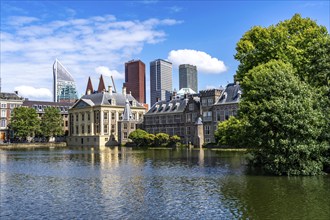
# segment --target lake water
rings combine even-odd
[[[126,148],[102,148],[100,149],[49,149],[17,151],[0,151],[0,219],[181,219],[330,219],[330,175],[314,177],[278,177],[258,175],[247,170],[244,152],[224,152],[208,150],[168,150],[164,149],[142,150],[134,150]]]

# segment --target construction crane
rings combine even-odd
[[[115,94],[116,93],[116,89],[113,77],[111,74],[111,78],[114,89]]]

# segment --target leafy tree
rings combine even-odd
[[[244,92],[241,100],[239,115],[245,118],[247,123],[244,132],[249,146],[257,148],[252,152],[255,158],[254,162],[262,166],[266,172],[279,175],[313,175],[318,174],[322,171],[325,151],[329,147],[329,143],[324,142],[322,136],[323,129],[326,125],[327,121],[322,109],[318,103],[322,95],[309,85],[303,82],[296,76],[294,67],[281,61],[271,61],[267,63],[259,65],[248,72],[243,81],[242,86]]]
[[[151,136],[148,136],[148,132],[145,131],[141,129],[136,129],[136,130],[130,133],[129,135],[129,139],[130,139],[138,146],[136,147],[147,146],[151,143],[149,143]]]
[[[324,26],[320,26],[314,21],[308,18],[302,18],[299,14],[295,14],[292,18],[266,28],[256,26],[246,32],[237,44],[236,48],[237,52],[235,58],[240,62],[237,73],[237,79],[240,81],[244,80],[244,76],[254,67],[266,63],[271,60],[281,60],[287,63],[291,63],[296,70],[295,73],[300,79],[314,86],[319,87],[327,86],[329,92],[330,56],[330,38],[327,30]]]
[[[57,108],[53,107],[50,107],[45,109],[45,113],[42,118],[41,121],[41,134],[46,137],[52,137],[56,136],[63,135],[63,120],[59,110]]]
[[[29,137],[34,137],[37,132],[39,131],[40,127],[40,121],[37,114],[35,110],[31,108],[21,107],[19,107],[14,109],[12,115],[10,124],[10,128],[14,131],[14,135],[15,137],[20,139],[21,140],[27,139]]]
[[[176,147],[177,145],[181,140],[181,138],[179,137],[180,136],[174,135],[170,137],[169,140],[168,146],[171,147]]]
[[[243,135],[244,131],[244,120],[241,120],[233,116],[232,116],[227,120],[219,123],[218,126],[217,130],[215,132],[215,137],[217,141],[218,145],[222,145],[234,147],[241,147],[245,146],[243,141],[244,141]]]
[[[146,146],[150,146],[154,145],[155,139],[155,135],[154,134],[150,134],[148,133],[145,138],[145,140]]]
[[[169,135],[165,133],[159,133],[155,135],[155,141],[154,141],[156,146],[163,146],[168,144],[169,140]]]

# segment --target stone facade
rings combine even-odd
[[[79,99],[69,111],[69,136],[67,139],[68,146],[114,146],[120,143],[119,138],[125,134],[119,134],[124,125],[119,125],[118,121],[122,121],[126,102],[129,103],[131,111],[131,120],[137,123],[142,120],[146,110],[131,94],[126,94],[126,90],[124,87],[122,94],[113,92],[110,86],[108,91],[97,92],[93,93],[90,92]]]

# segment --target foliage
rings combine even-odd
[[[159,133],[155,135],[155,141],[154,139],[155,146],[164,146],[168,144],[169,140],[169,138],[170,138],[168,134],[164,133]]]
[[[265,28],[257,26],[246,32],[237,44],[236,48],[237,52],[235,58],[240,62],[237,73],[237,80],[242,81],[250,69],[261,64],[264,64],[271,60],[281,60],[287,63],[291,63],[295,70],[295,74],[302,80],[316,87],[321,87],[326,85],[329,89],[330,59],[330,39],[327,30],[324,26],[320,26],[314,21],[308,18],[302,18],[299,14],[295,14],[290,20],[286,20],[275,25]]]
[[[318,103],[321,98],[321,94],[317,93],[311,86],[299,80],[292,65],[279,61],[271,61],[250,70],[244,78],[242,86],[244,92],[242,98],[239,115],[246,119],[246,125],[244,133],[250,147],[254,147],[258,150],[253,151],[255,158],[254,162],[262,166],[269,173],[280,175],[284,174],[291,175],[314,175],[320,173],[323,167],[324,155],[329,143],[323,142],[322,133],[327,121],[322,109]]]
[[[59,110],[57,108],[53,107],[50,107],[45,109],[45,112],[41,120],[41,134],[46,137],[52,137],[60,135],[63,135],[63,120]]]
[[[217,129],[214,134],[218,145],[222,145],[234,147],[244,147],[244,145],[243,140],[244,140],[243,136],[244,128],[244,124],[243,120],[241,120],[235,117],[232,116],[227,120],[219,123]]]
[[[174,135],[170,137],[169,140],[168,146],[171,147],[176,147],[177,145],[181,140],[181,138],[179,137],[180,136]]]
[[[22,140],[26,139],[29,137],[34,137],[37,132],[39,131],[40,127],[40,121],[37,114],[35,110],[31,108],[21,107],[19,107],[14,109],[12,115],[10,124],[10,128],[14,131],[14,136]]]
[[[148,140],[150,140],[151,139],[147,138],[148,134],[149,133],[141,129],[136,129],[136,130],[130,133],[129,135],[129,139],[130,139],[138,146],[136,147],[148,146],[149,144]]]

